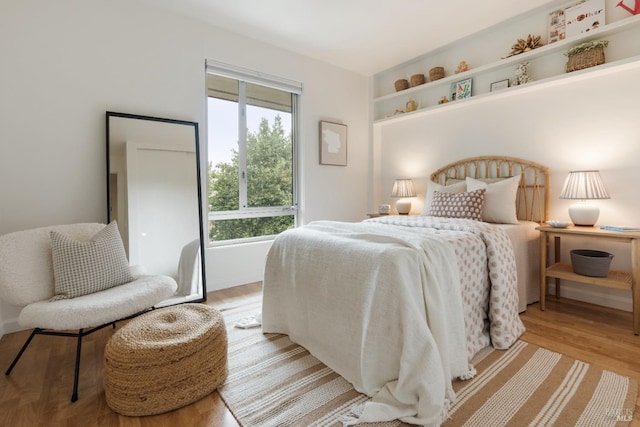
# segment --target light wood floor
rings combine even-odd
[[[74,404],[70,402],[73,374],[73,360],[75,352],[75,340],[68,338],[37,336],[10,376],[0,375],[0,426],[141,426],[189,426],[234,427],[239,426],[216,392],[188,406],[166,414],[147,417],[127,417],[116,414],[106,404],[102,382],[102,365],[103,349],[114,330],[107,328],[87,337],[83,346],[79,398]],[[640,338],[632,333],[632,314],[564,299],[548,297],[546,312],[541,312],[535,303],[521,316],[527,328],[523,340],[633,378],[640,382]],[[261,293],[260,283],[243,286],[209,293],[207,304],[214,306],[231,302],[239,298]],[[5,335],[0,341],[0,367],[2,371],[6,369],[28,335],[27,331]],[[640,426],[640,415],[636,409],[633,425]]]

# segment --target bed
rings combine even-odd
[[[425,198],[423,215],[379,217],[358,223],[318,221],[281,234],[275,240],[267,257],[263,287],[263,332],[284,333],[353,384],[355,389],[372,397],[366,404],[352,409],[344,424],[398,419],[412,424],[438,425],[446,418],[448,406],[456,399],[450,382],[455,378],[469,379],[476,373],[470,361],[477,352],[489,345],[499,349],[509,348],[525,330],[517,314],[538,295],[537,225],[547,218],[548,192],[548,168],[532,162],[509,157],[484,156],[464,160],[445,166],[432,174]]]

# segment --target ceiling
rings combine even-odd
[[[486,0],[482,1],[388,0],[139,0],[150,6],[162,8],[206,22],[229,31],[249,37],[365,75],[370,75],[411,59],[455,40],[487,28],[497,23],[536,8],[546,5],[551,9],[557,0]]]

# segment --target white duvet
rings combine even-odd
[[[465,347],[465,327],[458,266],[455,253],[449,244],[438,237],[438,229],[477,234],[487,241],[487,252],[492,280],[492,295],[502,302],[489,310],[492,327],[498,335],[493,345],[503,349],[512,344],[524,329],[517,315],[517,295],[514,282],[510,285],[513,256],[508,247],[509,241],[504,232],[494,230],[487,224],[464,220],[440,220],[420,216],[399,227],[381,223],[408,220],[392,217],[358,224],[330,222],[318,222],[283,233],[275,241],[268,255],[265,270],[263,304],[263,331],[287,334],[295,342],[305,347],[320,360],[352,383],[357,390],[373,398],[362,407],[353,409],[353,417],[345,420],[346,424],[397,419],[414,424],[439,425],[446,417],[448,405],[456,398],[450,383],[454,377],[471,377],[474,369],[468,365],[469,355]],[[511,292],[515,294],[515,307],[507,308]]]

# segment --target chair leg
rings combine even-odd
[[[30,335],[17,355],[6,372],[5,375],[10,375],[11,372],[26,349],[29,345],[35,334],[39,332],[42,329],[36,328],[35,328]]]
[[[73,391],[71,399],[71,403],[77,401],[78,397],[78,393],[79,371],[80,365],[81,349],[83,333],[83,329],[80,329],[78,333],[77,342],[77,346],[75,366],[74,379]]]

